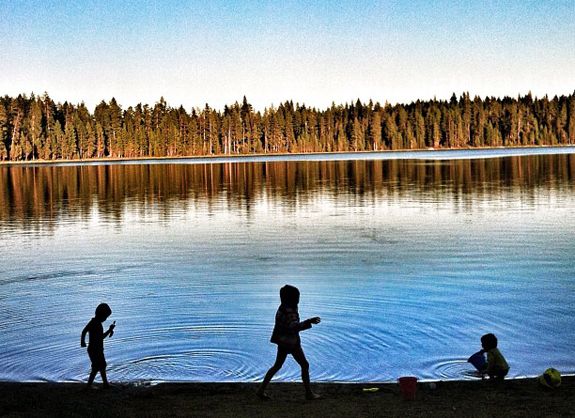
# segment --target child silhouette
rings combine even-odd
[[[503,380],[509,371],[509,367],[505,359],[497,347],[498,341],[495,335],[491,333],[482,336],[481,340],[483,352],[487,353],[487,363],[482,373],[489,375],[490,379]]]
[[[306,399],[311,400],[318,399],[319,395],[313,393],[310,386],[309,369],[309,365],[302,348],[299,332],[311,328],[313,324],[319,324],[321,320],[317,317],[310,318],[300,322],[298,307],[300,293],[297,288],[289,285],[286,285],[280,289],[280,294],[281,304],[276,312],[274,329],[270,341],[278,345],[276,359],[274,365],[268,370],[260,387],[257,392],[258,397],[265,400],[270,399],[269,395],[264,392],[268,384],[276,373],[280,370],[289,354],[297,361],[301,368],[302,379],[305,389],[306,395]]]
[[[104,333],[102,324],[112,313],[111,309],[107,303],[102,303],[96,307],[95,317],[90,320],[84,328],[81,335],[81,347],[86,347],[85,336],[89,332],[89,343],[87,351],[92,364],[87,386],[91,386],[97,373],[100,372],[104,387],[109,388],[106,372],[106,368],[107,364],[104,355],[104,338],[113,336],[115,325],[115,321],[110,326],[108,330]]]

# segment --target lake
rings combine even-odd
[[[80,345],[80,333],[100,302],[108,302],[114,312],[104,326],[116,320],[116,334],[105,342],[109,380],[118,382],[165,381],[259,381],[275,359],[275,346],[269,342],[281,285],[292,284],[301,289],[300,317],[322,316],[322,323],[301,334],[313,381],[387,382],[406,374],[425,379],[471,379],[472,366],[465,359],[480,348],[480,336],[491,331],[499,337],[499,348],[511,366],[510,377],[533,376],[552,366],[565,373],[575,373],[575,148],[548,149],[360,154],[260,157],[138,162],[0,166],[0,380],[35,381],[78,381],[87,379],[91,363]],[[290,358],[275,380],[298,381],[300,369]]]

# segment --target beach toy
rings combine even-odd
[[[486,362],[485,358],[482,351],[479,351],[469,357],[467,361],[473,365],[477,370],[481,372],[485,370]]]
[[[553,368],[548,368],[539,378],[539,383],[549,388],[555,389],[561,385],[561,375],[559,371]]]
[[[401,395],[404,400],[414,400],[415,398],[417,386],[417,377],[405,376],[407,377],[401,377],[398,379],[400,390]]]

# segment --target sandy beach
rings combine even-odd
[[[459,381],[437,382],[435,389],[427,383],[419,383],[415,400],[403,400],[397,384],[314,384],[314,390],[323,396],[321,400],[305,401],[302,385],[295,383],[272,383],[268,389],[273,400],[263,401],[254,396],[258,384],[244,383],[171,383],[145,386],[123,385],[118,384],[107,390],[102,389],[99,385],[87,390],[84,384],[62,383],[0,383],[0,417],[87,416],[159,417],[176,416],[215,417],[347,417],[520,417],[531,416],[562,417],[575,416],[573,401],[575,397],[575,377],[564,377],[561,387],[555,390],[547,389],[539,385],[536,379],[518,379],[497,383],[487,381]],[[378,388],[377,391],[363,391],[368,388]]]

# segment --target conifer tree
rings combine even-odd
[[[575,144],[575,91],[568,100],[568,143],[571,144]],[[1,121],[1,115],[0,118]]]
[[[0,161],[8,160],[9,157],[8,152],[8,147],[7,143],[9,126],[8,121],[8,114],[5,107],[4,103],[0,100]]]
[[[21,131],[24,118],[24,109],[22,105],[22,96],[18,96],[18,98],[13,99],[10,104],[11,128],[9,153],[11,160],[15,161],[24,160],[24,152],[22,144],[22,133]]]
[[[381,115],[379,111],[375,111],[372,116],[369,122],[368,129],[368,141],[370,145],[371,150],[376,151],[381,149],[382,131]]]

